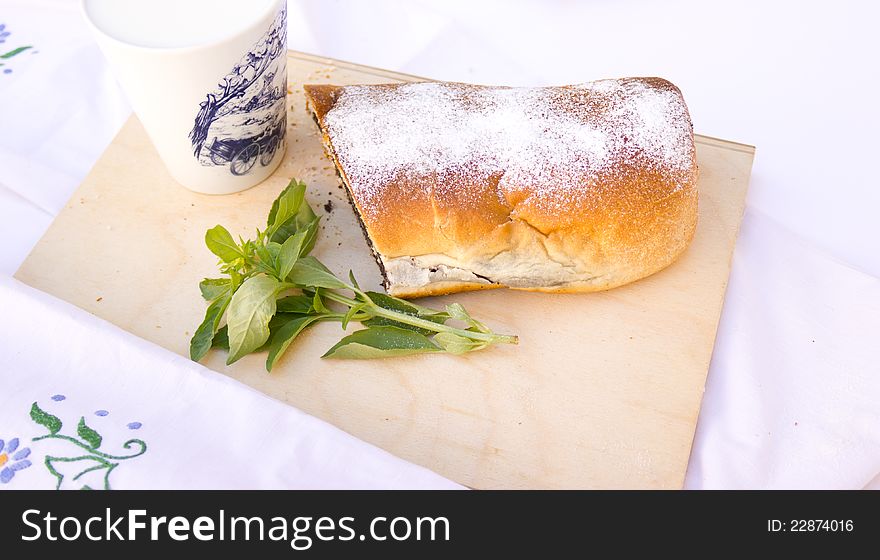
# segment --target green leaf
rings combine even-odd
[[[271,240],[282,243],[291,236],[301,231],[307,232],[303,246],[302,255],[308,254],[313,249],[317,236],[318,226],[320,219],[314,212],[309,205],[307,201],[303,201],[295,215],[279,226],[271,236]]]
[[[437,352],[441,350],[424,335],[413,331],[392,326],[378,326],[356,331],[345,337],[322,356],[324,358],[351,359],[365,359],[389,357],[423,353]]]
[[[210,251],[216,255],[224,262],[229,263],[242,256],[242,252],[229,233],[222,225],[218,225],[206,231],[205,238],[205,242]]]
[[[447,313],[414,304],[410,302],[380,292],[366,292],[373,302],[383,308],[428,320],[442,325],[450,317]],[[410,325],[383,317],[374,317],[361,323],[366,326],[394,326],[427,335],[435,334],[434,331]]]
[[[479,332],[487,333],[491,331],[482,323],[472,318],[462,305],[457,303],[446,305],[447,312],[451,318],[467,323],[471,327]]]
[[[344,289],[348,286],[340,280],[319,261],[315,258],[311,256],[306,256],[297,260],[293,267],[288,277],[290,281],[301,286],[318,287],[337,289]]]
[[[310,325],[322,318],[320,316],[312,315],[305,315],[301,316],[296,316],[290,319],[279,328],[273,332],[271,341],[269,347],[269,352],[266,363],[266,368],[270,373],[275,363],[285,352],[293,340],[304,330]]]
[[[276,263],[282,247],[278,242],[271,242],[266,243],[266,248],[271,258],[271,262],[274,264]]]
[[[292,319],[298,316],[305,315],[301,313],[295,313],[285,312],[287,313],[276,312],[276,314],[271,318],[269,323],[270,333],[270,340],[261,348],[267,348],[272,335],[285,324]]]
[[[241,241],[241,247],[242,253],[245,259],[249,260],[253,258],[256,252],[256,243],[252,240]]]
[[[484,348],[489,344],[485,342],[472,340],[456,334],[448,332],[440,332],[434,336],[433,341],[441,347],[444,351],[457,355]]]
[[[295,217],[303,202],[306,188],[305,184],[292,179],[288,185],[279,195],[273,203],[268,216],[267,223],[268,231],[274,233],[289,220]],[[269,240],[273,240],[271,234]]]
[[[212,348],[218,348],[223,349],[229,351],[228,329],[225,325],[219,329],[214,336],[212,342]]]
[[[276,313],[269,322],[270,336],[270,340],[254,351],[261,351],[268,349],[271,339],[272,334],[295,315],[291,313]],[[212,343],[212,347],[219,348],[229,351],[228,330],[226,326],[222,326],[217,332]]]
[[[314,247],[317,239],[318,228],[320,221],[320,217],[315,215],[308,205],[304,204],[294,221],[298,229],[306,232],[300,254],[300,256],[308,255]],[[307,210],[304,213],[303,209]]]
[[[297,294],[299,295],[288,296],[277,300],[277,312],[307,314],[312,311],[313,297],[306,294]]]
[[[222,278],[216,279],[206,278],[199,283],[199,286],[202,297],[209,302],[214,300],[228,292],[233,281],[229,278]]]
[[[85,423],[84,417],[81,417],[77,427],[77,434],[94,449],[98,449],[102,442],[102,436],[97,432]]]
[[[61,420],[59,418],[44,411],[38,406],[37,402],[34,402],[30,411],[30,418],[36,423],[48,429],[50,434],[55,435],[60,431],[63,425]]]
[[[263,345],[270,335],[269,322],[276,311],[276,296],[280,288],[280,284],[275,278],[264,275],[259,275],[247,279],[231,298],[227,313],[227,323],[230,352],[226,363],[230,364]]]
[[[311,312],[318,313],[327,313],[331,311],[324,305],[322,294],[323,292],[321,288],[317,288],[314,292],[312,299],[311,308]]]
[[[225,294],[211,302],[206,311],[204,319],[195,332],[190,343],[190,356],[193,361],[199,361],[206,355],[208,351],[213,345],[213,340],[219,328],[221,319],[229,304],[233,295],[227,290]]]
[[[204,279],[200,285],[201,294],[209,303],[204,319],[191,340],[190,352],[193,359],[201,359],[211,347],[225,347],[229,350],[227,364],[233,363],[248,353],[275,345],[267,361],[268,370],[300,331],[298,327],[322,320],[341,320],[344,328],[352,321],[360,321],[368,328],[349,335],[327,353],[327,357],[377,357],[444,350],[460,353],[490,344],[472,341],[473,331],[490,332],[485,326],[469,316],[462,306],[452,305],[445,311],[432,309],[377,292],[362,292],[353,273],[349,270],[350,285],[309,254],[313,250],[319,233],[320,219],[305,199],[306,185],[293,179],[272,203],[265,230],[256,229],[255,239],[234,241],[228,230],[219,225],[205,232],[206,246],[221,259],[220,270],[231,278]],[[465,331],[456,331],[461,336],[440,336],[430,324],[444,325],[452,316],[468,325]],[[344,299],[330,290],[355,291],[355,300]],[[277,299],[290,287],[301,288],[301,294]],[[490,337],[491,342],[515,342],[515,336]],[[343,313],[336,304],[327,305],[331,300],[340,299],[349,305]],[[408,326],[407,321],[420,323],[421,327]],[[225,315],[227,325],[221,327]]]
[[[452,318],[468,323],[472,320],[470,316],[463,306],[457,303],[453,303],[446,306],[446,311]]]
[[[342,320],[342,329],[345,330],[352,319],[354,315],[355,315],[362,310],[368,305],[366,302],[362,302],[349,308]]]
[[[383,293],[378,292],[368,291],[367,294],[374,303],[386,309],[403,312],[412,315],[424,318],[434,317],[440,322],[444,321],[450,317],[447,312],[438,310],[415,304],[415,303]]]
[[[255,247],[256,254],[259,258],[259,268],[268,274],[274,275],[276,273],[275,264],[275,259],[266,246],[258,243]]]
[[[284,281],[290,273],[300,254],[306,233],[307,232],[301,231],[290,237],[281,245],[276,264],[276,268],[280,279]]]

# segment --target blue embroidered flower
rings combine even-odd
[[[0,439],[0,467],[3,467],[0,471],[0,483],[7,483],[11,481],[17,472],[31,466],[31,461],[26,458],[31,454],[30,448],[26,447],[19,449],[19,439],[15,438],[6,443]]]
[[[6,38],[10,35],[10,32],[4,30],[6,28],[5,24],[0,24],[0,43],[4,43]]]

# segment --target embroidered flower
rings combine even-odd
[[[4,30],[6,28],[5,24],[0,24],[0,43],[4,43],[6,38],[10,35],[10,32]]]
[[[31,452],[29,447],[19,448],[19,438],[14,438],[7,443],[0,439],[0,472],[0,483],[7,483],[11,481],[17,472],[31,466],[31,461],[27,459]]]

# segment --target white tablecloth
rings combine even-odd
[[[880,475],[880,368],[876,341],[880,332],[880,221],[876,217],[880,195],[873,166],[879,151],[880,112],[875,107],[880,78],[875,59],[880,47],[875,28],[880,11],[869,2],[763,2],[633,1],[623,2],[404,0],[289,1],[289,48],[440,79],[517,85],[579,82],[604,77],[659,74],[682,88],[698,132],[757,145],[758,153],[687,480],[688,488],[773,487],[862,488]],[[77,12],[74,0],[4,0],[0,12],[0,55],[23,44],[34,47],[0,63],[0,272],[11,275],[130,113],[129,108]],[[43,334],[23,327],[0,339],[0,349],[5,355]],[[11,373],[0,365],[4,384]]]
[[[270,398],[237,382],[130,334],[79,309],[7,277],[0,277],[1,340],[16,340],[15,347],[4,348],[0,419],[0,488],[82,488],[199,489],[282,488],[305,489],[461,488],[428,470],[403,461],[294,408]]]

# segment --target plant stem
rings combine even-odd
[[[518,337],[514,335],[501,335],[493,333],[484,333],[466,330],[431,321],[400,312],[389,310],[370,302],[364,302],[356,300],[330,290],[326,290],[321,294],[327,298],[350,307],[366,303],[368,311],[374,315],[413,326],[436,332],[449,332],[469,339],[493,343],[498,342],[513,344],[518,344]]]
[[[95,456],[99,456],[107,459],[122,460],[133,458],[142,455],[146,450],[146,445],[142,440],[136,439],[127,440],[123,445],[124,449],[129,449],[133,443],[137,445],[141,448],[136,454],[125,456],[117,456],[101,452],[94,448],[82,442],[75,438],[61,434],[48,434],[33,438],[32,441],[39,441],[45,439],[56,439],[70,442],[87,451]]]

